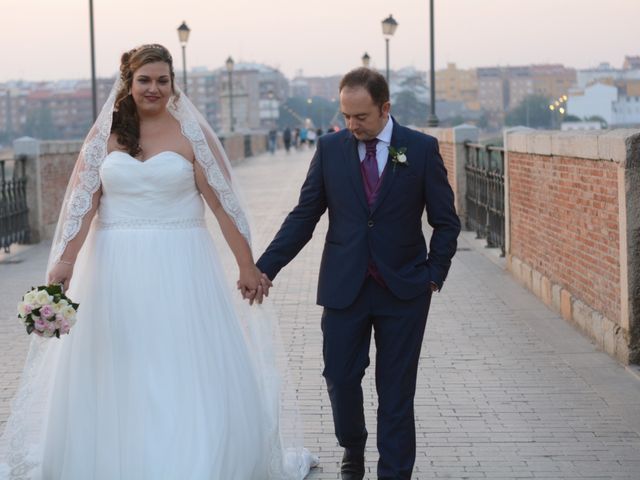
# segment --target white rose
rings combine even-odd
[[[25,303],[33,305],[35,303],[36,299],[36,290],[33,290],[24,295],[24,301]]]
[[[26,310],[26,306],[25,302],[20,302],[18,305],[17,309],[18,311],[18,315],[21,317],[25,317],[27,314]]]
[[[404,153],[397,155],[397,161],[400,163],[406,163],[407,161],[406,155]]]
[[[66,307],[62,308],[60,313],[64,316],[63,317],[69,321],[73,321],[75,318],[76,313],[75,309],[71,306],[64,306]]]
[[[50,304],[52,298],[46,291],[42,290],[37,293],[35,298],[36,302],[42,306]]]
[[[70,303],[66,300],[62,299],[58,301],[58,303],[53,304],[53,308],[55,313],[57,314],[62,312],[64,308],[68,306],[69,304]]]

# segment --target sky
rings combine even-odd
[[[365,50],[371,57],[371,66],[385,69],[385,44],[380,21],[392,13],[399,25],[390,42],[391,69],[412,66],[425,71],[429,69],[429,0],[173,0],[94,0],[97,76],[113,76],[117,71],[121,52],[143,43],[160,43],[169,48],[179,70],[182,59],[176,28],[185,20],[192,31],[186,51],[188,70],[194,67],[219,68],[230,54],[237,61],[264,63],[278,68],[290,79],[301,71],[305,75],[338,75],[360,65]],[[436,69],[444,68],[451,61],[461,68],[501,65],[559,63],[578,68],[588,68],[604,61],[621,68],[625,55],[640,55],[640,0],[435,0]],[[89,0],[0,0],[0,81],[90,78]]]

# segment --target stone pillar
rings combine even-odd
[[[40,172],[40,141],[36,139],[28,137],[21,137],[13,142],[14,158],[26,157],[26,176],[27,180],[26,184],[27,204],[29,212],[30,243],[38,243],[41,239],[42,213],[40,200],[42,187]]]
[[[623,130],[610,132],[615,135],[611,144],[614,148],[616,144],[625,149],[620,154],[625,160],[620,162],[620,167],[618,171],[620,251],[621,281],[621,327],[629,333],[628,346],[629,363],[640,363],[640,133],[632,133]],[[600,142],[599,147],[604,148],[610,147],[604,142]],[[612,151],[609,155],[617,153]]]

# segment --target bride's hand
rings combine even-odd
[[[259,270],[255,265],[240,268],[240,277],[237,283],[238,287],[243,297],[244,298],[249,300],[250,305],[253,305],[254,301],[261,304],[265,296],[268,296],[269,290],[272,284],[268,277]]]
[[[73,264],[65,262],[57,262],[49,272],[48,281],[49,284],[63,284],[63,288],[65,292],[68,290],[70,282],[72,277],[73,271]]]

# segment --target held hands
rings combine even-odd
[[[50,271],[48,277],[48,284],[63,284],[63,291],[67,292],[72,277],[73,271],[73,263],[64,261],[60,261],[56,263]]]
[[[237,283],[237,287],[243,298],[248,300],[251,306],[255,301],[260,305],[265,297],[268,297],[270,287],[272,286],[272,282],[269,279],[266,274],[262,273],[255,265],[240,268],[240,277]]]

